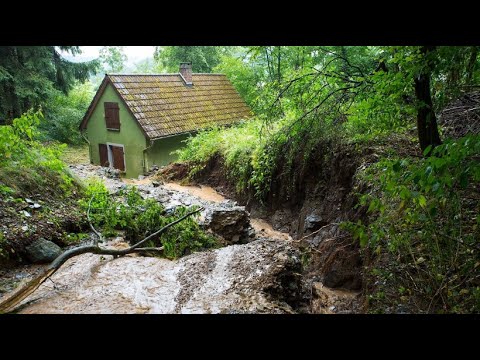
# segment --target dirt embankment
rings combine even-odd
[[[304,273],[303,280],[305,289],[311,289],[312,302],[315,312],[330,312],[320,300],[323,296],[331,299],[328,288],[334,288],[358,291],[362,288],[362,273],[363,267],[358,245],[346,231],[340,229],[339,223],[343,221],[354,221],[365,217],[365,209],[355,207],[357,200],[355,193],[360,185],[355,181],[355,174],[365,164],[376,160],[374,148],[358,150],[354,145],[324,144],[315,150],[310,162],[304,165],[299,161],[290,178],[284,177],[284,169],[278,169],[267,198],[267,207],[263,206],[253,199],[252,194],[236,194],[233,182],[229,181],[221,158],[215,157],[193,180],[197,183],[212,186],[215,190],[247,207],[253,218],[265,219],[276,230],[290,234],[303,252]],[[186,164],[174,164],[161,172],[177,180],[189,171]],[[350,310],[354,307],[351,293],[343,298]]]

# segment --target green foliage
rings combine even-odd
[[[243,48],[238,48],[234,56],[230,54],[225,54],[220,57],[220,62],[213,70],[213,72],[225,74],[245,101],[250,106],[254,113],[261,113],[263,109],[259,106],[257,104],[262,88],[261,83],[263,79],[261,65],[249,59]]]
[[[213,68],[219,64],[222,52],[226,50],[221,47],[217,46],[165,46],[156,48],[154,57],[158,64],[164,68],[168,72],[178,72],[180,62],[192,62],[192,68],[193,72],[207,73],[211,73]]]
[[[272,181],[277,171],[281,169],[281,175],[276,176],[275,180],[289,183],[293,189],[299,176],[299,169],[305,166],[318,143],[322,142],[329,138],[336,138],[331,127],[321,122],[310,121],[300,122],[293,119],[281,121],[267,125],[259,118],[247,121],[228,128],[214,128],[202,131],[195,136],[187,139],[185,147],[177,151],[180,161],[189,161],[191,166],[190,176],[195,176],[213,157],[218,156],[223,160],[229,180],[236,184],[236,192],[241,193],[246,193],[251,190],[259,201],[264,201],[271,188]]]
[[[45,120],[39,125],[45,140],[55,140],[64,143],[78,145],[85,142],[82,137],[79,130],[79,125],[94,95],[93,87],[90,81],[82,84],[78,84],[66,95],[60,92],[47,103]]]
[[[4,190],[8,187],[12,189],[22,189],[26,191],[33,190],[29,188],[35,184],[40,185],[50,181],[54,181],[51,185],[56,184],[59,190],[68,192],[71,188],[73,180],[65,170],[65,165],[59,158],[65,145],[51,144],[47,146],[37,140],[38,134],[39,133],[37,127],[43,116],[41,112],[37,112],[29,111],[18,119],[14,119],[12,125],[0,126],[0,180]]]
[[[143,199],[136,187],[127,187],[114,196],[109,193],[102,181],[94,179],[90,179],[87,184],[84,198],[79,201],[81,207],[86,213],[90,207],[90,216],[94,226],[99,227],[105,236],[115,236],[118,230],[124,231],[125,239],[133,243],[137,242],[189,212],[195,208],[177,207],[173,213],[167,214],[162,206],[155,199]],[[189,217],[170,228],[158,238],[151,241],[149,246],[164,246],[164,255],[168,258],[178,258],[191,252],[213,247],[216,243],[214,239],[202,231],[193,217]]]
[[[110,73],[117,73],[121,72],[124,68],[125,62],[127,61],[127,57],[124,52],[124,46],[105,46],[100,49],[99,56],[100,54],[100,59],[105,66],[104,67],[105,72]]]
[[[383,252],[394,254],[391,258],[397,259],[396,270],[392,272],[390,283],[415,292],[417,296],[427,302],[427,309],[452,312],[479,312],[480,308],[475,299],[475,275],[480,264],[479,246],[480,232],[478,211],[479,205],[478,197],[471,196],[480,183],[480,163],[477,158],[480,151],[480,136],[469,136],[456,140],[450,140],[434,149],[431,156],[425,159],[394,158],[385,159],[370,167],[364,174],[365,181],[373,185],[372,191],[360,197],[360,204],[368,207],[368,211],[374,219],[370,224],[366,225],[361,222],[346,225],[360,242],[362,247],[366,247],[378,256]],[[389,296],[383,302],[384,306],[395,299],[405,297],[405,290],[399,291],[390,289]]]
[[[12,120],[31,108],[36,108],[56,94],[57,91],[62,91],[65,95],[72,88],[76,81],[82,82],[88,79],[89,75],[97,70],[99,63],[95,61],[80,63],[68,61],[60,54],[60,49],[73,55],[80,53],[79,47],[71,46],[56,47],[52,46],[1,46],[0,51],[0,88],[2,92],[0,98],[0,123],[6,123],[10,124]]]
[[[64,239],[65,243],[70,244],[76,244],[84,240],[89,238],[89,235],[85,233],[66,233]]]

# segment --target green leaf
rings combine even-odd
[[[426,156],[429,154],[432,148],[432,145],[428,145],[423,152],[423,155]]]
[[[421,194],[418,198],[418,202],[421,207],[425,208],[427,203],[427,202],[426,198],[422,195]]]

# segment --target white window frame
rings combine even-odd
[[[113,155],[110,146],[122,147],[123,149],[124,164],[125,170],[124,170],[126,173],[127,169],[125,155],[125,146],[122,144],[121,144],[106,142],[107,148],[107,153],[109,165],[110,168],[114,169],[113,160]]]

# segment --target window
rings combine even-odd
[[[104,102],[105,116],[106,128],[110,130],[120,130],[119,108],[118,103],[114,102]]]

